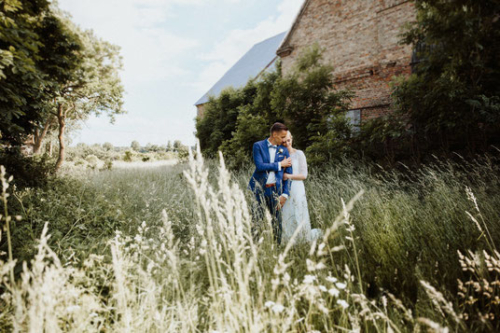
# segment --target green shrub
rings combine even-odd
[[[92,169],[96,169],[99,165],[101,162],[100,160],[97,156],[93,155],[89,155],[84,159],[88,162],[88,166]]]
[[[7,170],[8,174],[14,176],[14,184],[20,188],[31,187],[42,187],[47,184],[53,169],[53,165],[52,162],[47,155],[39,155],[31,157],[26,156],[17,148],[13,148],[9,149],[0,149],[0,165],[4,165]]]
[[[132,151],[128,150],[126,150],[123,159],[126,162],[131,162],[133,161],[135,156],[136,156],[136,153]]]

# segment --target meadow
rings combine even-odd
[[[435,332],[495,331],[499,329],[500,265],[499,242],[500,172],[497,157],[485,155],[472,162],[436,161],[415,171],[401,164],[398,170],[346,161],[311,171],[306,187],[313,226],[323,229],[324,237],[313,244],[287,244],[278,247],[273,241],[268,217],[263,221],[253,221],[251,213],[251,195],[246,189],[252,166],[231,173],[220,161],[204,161],[200,156],[188,163],[150,168],[138,167],[69,171],[46,188],[17,190],[11,186],[3,193],[3,221],[12,217],[9,234],[2,232],[0,273],[2,277],[0,307],[0,330],[20,332]],[[11,241],[12,253],[17,262],[8,261],[8,237]],[[257,222],[260,232],[253,232]]]

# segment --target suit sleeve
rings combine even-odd
[[[283,181],[283,193],[288,195],[289,197],[290,193],[291,181],[292,180],[288,179]],[[291,166],[289,167],[287,167],[284,171],[284,173],[293,174],[293,167]],[[287,149],[285,154],[286,158],[289,158],[290,156],[288,151]]]
[[[253,147],[253,156],[254,162],[256,166],[256,170],[259,172],[266,171],[271,171],[278,172],[279,168],[279,163],[281,162],[269,163],[265,163],[263,160],[263,154],[262,150],[256,142]]]

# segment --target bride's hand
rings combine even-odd
[[[291,179],[291,174],[284,173],[283,179],[286,180]]]

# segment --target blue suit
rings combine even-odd
[[[268,139],[254,143],[253,149],[253,158],[256,168],[249,182],[249,187],[255,195],[257,200],[258,206],[255,212],[258,218],[263,218],[262,206],[265,203],[273,218],[273,230],[276,241],[281,244],[281,232],[282,228],[281,221],[281,211],[277,209],[279,202],[279,197],[283,194],[290,195],[291,180],[283,180],[284,173],[293,174],[292,167],[283,168],[280,169],[279,165],[281,161],[290,156],[287,148],[281,145],[277,146],[274,163],[269,162],[271,161],[269,153]],[[276,186],[270,187],[266,186],[270,171],[274,171],[276,180]]]

